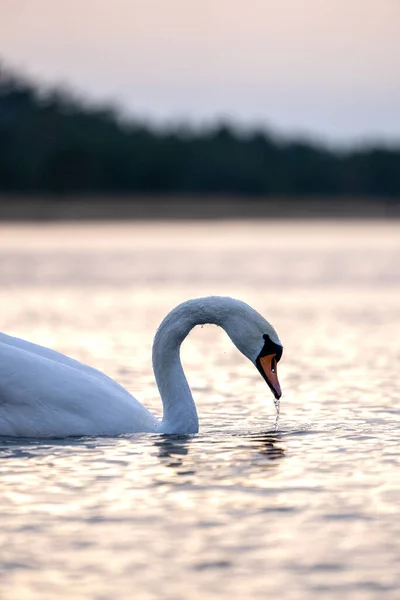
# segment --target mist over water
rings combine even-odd
[[[193,599],[208,598],[252,599],[281,597],[290,600],[399,598],[400,414],[398,377],[400,352],[400,226],[395,223],[306,222],[101,224],[0,226],[0,302],[1,330],[52,347],[107,372],[160,416],[161,406],[151,370],[151,343],[156,328],[169,309],[189,297],[214,294],[232,295],[249,303],[274,324],[285,348],[278,370],[283,393],[280,403],[279,429],[275,431],[276,412],[272,395],[260,375],[217,326],[196,327],[182,347],[183,364],[198,407],[201,432],[196,436],[126,435],[115,438],[89,438],[39,441],[0,438],[0,582],[2,599],[93,598]]]

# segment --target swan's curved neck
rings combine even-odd
[[[191,392],[183,370],[180,358],[180,346],[192,328],[199,324],[212,323],[223,326],[224,316],[224,308],[222,303],[216,302],[216,298],[211,297],[197,300],[190,300],[178,306],[167,315],[161,324],[155,336],[153,347],[153,367],[156,380],[163,404],[163,418],[159,430],[165,433],[196,433],[198,429],[198,416]]]

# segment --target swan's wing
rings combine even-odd
[[[95,377],[107,380],[115,389],[130,395],[121,385],[100,371],[94,368],[84,364],[57,351],[28,341],[26,340],[0,333],[0,361],[2,354],[5,350],[2,346],[2,344],[42,357],[47,358],[57,363],[64,364],[74,368]]]
[[[152,414],[123,388],[106,376],[88,367],[87,370],[76,367],[73,360],[59,355],[62,360],[54,360],[42,354],[46,349],[39,348],[40,354],[10,344],[0,343],[0,435],[6,435],[30,437],[62,437],[72,435],[115,435],[126,432],[145,431],[156,431],[158,422]]]

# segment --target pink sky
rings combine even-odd
[[[49,82],[63,82],[89,97],[115,101],[129,112],[156,120],[201,122],[224,117],[247,124],[265,124],[284,133],[306,133],[336,141],[348,141],[369,138],[400,139],[400,0],[390,0],[190,0],[1,0],[0,54],[7,63]]]

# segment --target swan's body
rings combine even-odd
[[[269,371],[265,363],[279,360],[283,348],[274,329],[259,313],[241,301],[220,297],[209,297],[185,302],[169,313],[160,326],[155,336],[153,348],[153,367],[164,408],[163,420],[159,420],[128,392],[123,387],[101,372],[53,350],[13,337],[0,333],[0,435],[23,437],[57,437],[91,435],[115,435],[132,432],[193,433],[198,432],[198,420],[196,408],[180,360],[180,345],[192,328],[197,324],[214,323],[224,328],[237,347],[258,367],[276,396],[281,396],[275,368],[271,367]]]

